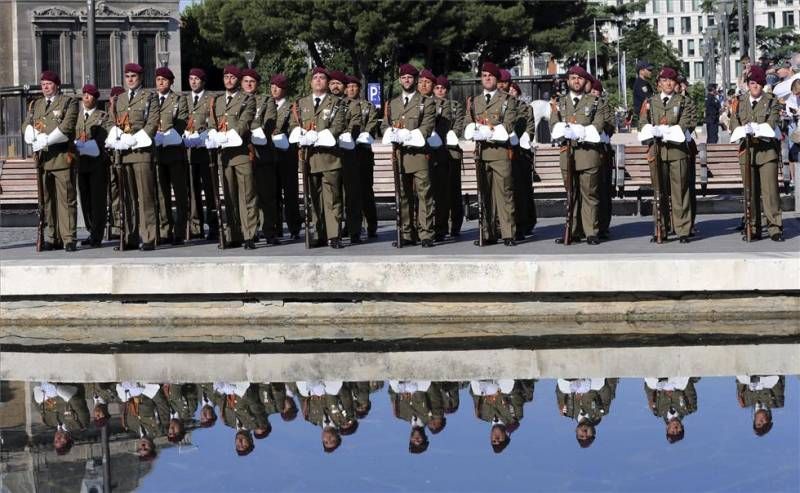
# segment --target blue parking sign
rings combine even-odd
[[[381,87],[380,83],[368,83],[367,90],[367,99],[375,106],[379,108],[381,107]]]

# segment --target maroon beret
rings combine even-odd
[[[663,67],[658,76],[659,79],[669,79],[677,82],[678,75],[676,70],[670,67]]]
[[[574,65],[569,69],[567,74],[570,75],[574,74],[579,76],[580,77],[588,80],[591,76],[589,74],[584,68],[579,65]]]
[[[748,82],[755,82],[762,86],[766,86],[766,76],[765,72],[763,68],[759,66],[754,65],[749,68]]]
[[[40,81],[47,81],[52,82],[60,86],[61,82],[59,75],[53,71],[46,70],[41,73]]]
[[[82,89],[82,93],[87,94],[89,94],[96,98],[99,98],[100,94],[96,86],[92,84],[85,84]]]
[[[435,83],[436,81],[436,77],[430,69],[424,68],[419,74],[419,78],[425,78]]]
[[[270,84],[275,85],[282,89],[287,89],[288,85],[288,80],[285,75],[281,74],[274,74],[270,80]]]
[[[247,68],[240,71],[240,78],[249,77],[253,78],[254,79],[258,82],[262,81],[260,76],[256,70],[251,68]]]
[[[516,91],[518,95],[522,95],[521,87],[520,87],[518,83],[514,82],[513,81],[510,85],[510,88],[515,90]]]
[[[238,66],[233,65],[229,65],[224,68],[223,75],[229,74],[233,75],[237,78],[241,78],[241,71]]]
[[[512,79],[510,71],[509,71],[505,69],[500,69],[500,75],[498,79],[503,82],[511,82]]]
[[[171,81],[174,81],[174,75],[172,71],[168,68],[166,67],[161,67],[157,68],[156,73],[155,72],[156,77],[162,77],[167,79]]]
[[[121,86],[113,86],[110,91],[110,97],[114,97],[119,95],[125,92],[125,89]]]
[[[328,75],[330,80],[334,80],[343,83],[341,84],[346,84],[347,82],[347,75],[343,72],[339,70],[332,70],[328,72]]]
[[[592,90],[595,90],[600,92],[601,94],[603,91],[603,87],[601,81],[597,79],[593,79],[595,80],[592,83]]]
[[[360,77],[348,75],[347,78],[347,84],[357,84],[360,88],[362,84],[361,81]]]
[[[440,85],[448,89],[450,88],[450,84],[448,79],[445,75],[441,75],[436,78],[436,85]]]
[[[124,66],[124,73],[128,73],[131,72],[139,74],[143,74],[143,69],[139,64],[135,63],[129,63]]]
[[[317,66],[312,71],[312,76],[318,74],[322,74],[326,76],[326,78],[330,78],[330,76],[327,70],[323,67]]]
[[[500,77],[500,70],[497,65],[490,61],[485,61],[482,65],[481,72],[487,72],[499,79]]]
[[[206,72],[201,68],[191,68],[188,75],[197,77],[205,81],[206,79]]]
[[[420,74],[417,68],[410,64],[402,64],[399,68],[399,75],[401,76],[406,75],[410,75],[416,77]]]

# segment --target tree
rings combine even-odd
[[[800,33],[797,32],[796,27],[788,26],[781,28],[770,28],[762,26],[757,26],[756,37],[759,50],[767,57],[776,61],[790,58],[793,53],[800,52]]]

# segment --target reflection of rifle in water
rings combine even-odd
[[[311,249],[311,233],[310,229],[311,219],[310,202],[309,198],[310,188],[309,180],[310,175],[309,164],[309,151],[308,146],[299,146],[298,153],[298,163],[302,176],[303,185],[302,190],[303,194],[305,245],[307,249]],[[303,127],[303,123],[299,115],[297,108],[297,103],[294,103],[291,108],[291,113],[301,128]],[[313,130],[315,126],[313,121],[303,130]]]
[[[41,156],[41,150],[34,152],[34,158],[36,169],[37,191],[37,232],[35,248],[37,252],[41,252],[44,241],[44,224],[45,218],[43,180],[43,166]],[[38,121],[33,126],[38,132],[42,132],[46,129],[43,121]],[[32,110],[35,100],[31,100],[28,107],[28,114],[33,116]]]

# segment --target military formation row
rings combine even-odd
[[[239,455],[248,455],[254,448],[254,439],[264,439],[271,433],[270,415],[279,414],[283,421],[293,421],[300,412],[305,420],[320,429],[323,449],[331,453],[340,446],[343,436],[352,435],[371,410],[370,396],[385,385],[381,382],[304,381],[291,383],[253,383],[161,384],[134,382],[79,384],[58,384],[43,382],[33,388],[33,398],[45,424],[56,429],[54,444],[57,453],[64,454],[70,450],[76,434],[93,424],[96,429],[107,426],[112,418],[109,405],[118,406],[123,429],[138,436],[137,452],[144,460],[156,457],[155,438],[165,436],[172,443],[182,442],[188,429],[213,426],[220,416],[225,425],[235,430],[234,447]],[[429,446],[427,432],[438,434],[445,428],[448,416],[459,409],[461,389],[468,389],[476,417],[490,424],[489,442],[498,454],[508,446],[524,415],[524,405],[533,401],[535,380],[479,380],[467,382],[388,381],[388,392],[393,416],[410,424],[409,452],[422,454]],[[616,378],[557,379],[556,404],[561,415],[575,421],[576,440],[583,449],[595,441],[598,426],[611,409],[618,382]],[[665,422],[667,442],[674,443],[684,438],[683,419],[697,410],[696,378],[670,377],[666,378],[645,378],[643,387],[649,410]],[[753,430],[759,437],[772,429],[772,409],[784,407],[784,376],[737,376],[736,383],[738,405],[754,409]]]
[[[34,149],[39,172],[39,249],[76,250],[77,187],[90,235],[82,244],[99,247],[104,236],[120,235],[119,249],[153,250],[161,241],[177,244],[197,237],[219,242],[220,247],[254,248],[261,235],[268,245],[280,244],[285,221],[292,239],[299,239],[303,224],[307,247],[327,245],[334,248],[361,242],[364,222],[368,238],[377,236],[377,218],[373,188],[373,139],[392,145],[398,247],[420,243],[423,248],[460,233],[464,213],[461,197],[462,139],[474,141],[481,245],[503,242],[508,247],[531,234],[537,221],[533,194],[531,138],[535,131],[531,105],[524,104],[509,72],[488,61],[481,66],[482,92],[464,103],[448,98],[449,80],[407,64],[399,66],[400,95],[385,104],[382,114],[361,96],[361,80],[338,72],[315,67],[310,82],[311,94],[292,103],[287,99],[287,79],[279,74],[271,77],[269,95],[259,93],[260,75],[254,70],[227,66],[224,71],[225,92],[215,96],[205,90],[205,71],[195,68],[189,74],[190,93],[183,95],[171,89],[175,77],[167,67],[157,69],[155,90],[142,88],[142,68],[135,63],[125,65],[126,88],[114,89],[107,113],[97,108],[98,90],[85,85],[81,103],[60,93],[58,75],[45,71],[40,79],[44,96],[30,103],[25,136]],[[611,190],[613,113],[602,95],[602,85],[578,65],[568,70],[568,93],[552,100],[550,124],[554,141],[560,144],[560,163],[568,199],[563,244],[583,240],[594,245],[607,238],[611,215]],[[694,233],[695,200],[693,175],[696,147],[691,138],[695,117],[688,97],[676,92],[677,72],[666,66],[658,76],[658,93],[642,105],[640,139],[651,147],[648,154],[654,191],[654,241],[662,242],[673,231],[684,244]],[[763,90],[763,72],[751,71],[748,92],[732,116],[733,135],[741,140],[740,160],[745,186],[745,218],[742,230],[748,240],[760,238],[762,213],[773,241],[783,240],[777,176],[778,153],[775,136],[764,130],[776,127],[781,104]],[[304,218],[300,214],[298,169],[303,181]]]

